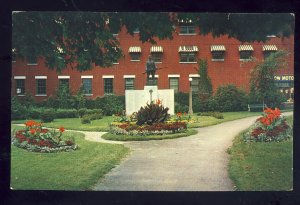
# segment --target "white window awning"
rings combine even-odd
[[[211,52],[216,51],[226,51],[225,46],[223,45],[211,45]]]
[[[253,51],[254,50],[252,45],[240,45],[239,47],[239,51]]]
[[[153,52],[163,52],[163,50],[162,46],[152,46],[150,49],[151,54]]]
[[[131,48],[130,46],[128,52],[131,53],[141,53],[141,47],[137,46],[132,46]]]
[[[262,50],[265,51],[277,51],[277,49],[276,45],[263,45]]]
[[[180,46],[178,50],[178,52],[198,52],[199,51],[197,46]]]

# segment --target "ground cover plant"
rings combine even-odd
[[[11,148],[11,186],[13,189],[26,190],[90,190],[98,181],[102,177],[121,161],[121,159],[128,154],[129,149],[121,145],[102,143],[87,141],[82,133],[65,131],[64,135],[75,138],[76,143],[81,148],[73,152],[47,153],[30,152],[12,145]],[[12,129],[20,130],[25,128],[20,126],[12,125]]]
[[[245,142],[243,135],[249,130],[247,130],[239,134],[234,140],[232,147],[228,151],[230,155],[229,169],[229,173],[238,190],[243,191],[287,191],[293,189],[293,138],[288,138],[287,140],[279,142],[274,141],[268,142]],[[286,117],[288,126],[293,126],[293,116]]]
[[[25,123],[25,129],[19,130],[13,133],[12,140],[12,144],[20,148],[27,149],[25,150],[36,152],[51,152],[68,151],[72,151],[78,149],[78,147],[75,143],[74,138],[67,138],[63,136],[63,132],[65,131],[65,127],[60,127],[58,131],[54,129],[50,130],[42,127],[42,123],[30,120]]]

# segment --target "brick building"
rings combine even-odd
[[[210,35],[200,35],[197,27],[184,25],[177,27],[172,40],[158,40],[156,45],[139,41],[138,30],[132,37],[124,27],[119,34],[114,34],[120,42],[120,46],[124,52],[124,56],[110,68],[103,68],[95,66],[90,71],[80,72],[69,67],[60,74],[53,70],[48,69],[44,62],[42,57],[31,62],[27,62],[17,59],[12,64],[12,95],[16,95],[22,97],[26,93],[30,92],[38,102],[54,94],[59,83],[68,83],[72,93],[76,93],[83,83],[85,94],[88,98],[94,98],[108,94],[125,95],[125,89],[143,89],[146,83],[145,66],[148,57],[151,53],[157,63],[157,67],[162,68],[156,72],[159,89],[166,89],[170,88],[182,92],[189,92],[189,78],[193,78],[192,84],[193,90],[196,90],[199,76],[196,68],[198,59],[207,59],[208,65],[208,74],[211,78],[214,91],[221,85],[230,84],[234,84],[239,87],[249,90],[249,73],[256,63],[262,61],[264,57],[277,50],[282,49],[288,51],[289,55],[287,61],[287,66],[281,69],[275,78],[279,89],[286,94],[288,100],[293,92],[294,64],[294,35],[287,39],[282,39],[275,36],[269,36],[269,40],[264,43],[252,42],[254,43],[242,43],[236,39],[225,36],[214,38]],[[257,59],[257,61],[248,61],[251,56]]]

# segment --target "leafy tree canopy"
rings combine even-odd
[[[241,41],[265,41],[267,35],[273,34],[283,37],[287,37],[294,33],[294,16],[291,14],[248,14],[208,13],[171,13],[153,12],[149,13],[141,12],[110,12],[106,13],[92,12],[14,12],[12,18],[13,25],[12,42],[13,54],[20,58],[31,59],[40,56],[44,57],[49,68],[55,69],[59,72],[69,64],[80,71],[88,70],[92,68],[92,64],[103,67],[109,67],[123,55],[122,51],[119,46],[119,40],[111,34],[118,33],[124,26],[132,36],[136,29],[139,29],[139,37],[142,42],[146,42],[155,43],[155,39],[171,39],[174,32],[174,25],[181,23],[192,23],[200,27],[200,34],[206,35],[210,33],[215,37],[226,34],[230,37],[236,38]]]
[[[289,54],[285,51],[280,50],[274,53],[273,53],[262,62],[252,69],[250,75],[250,98],[255,101],[255,97],[257,102],[258,101],[265,103],[269,106],[275,103],[275,101],[279,100],[280,93],[279,92],[275,84],[274,76],[279,69],[285,66],[286,66],[286,59],[285,58]]]

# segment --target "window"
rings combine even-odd
[[[137,46],[131,46],[128,51],[131,57],[131,61],[140,61],[141,53],[141,47]]]
[[[150,51],[152,58],[154,61],[155,62],[162,62],[163,47],[161,46],[152,46],[150,49]]]
[[[125,90],[134,90],[134,78],[125,78]]]
[[[175,77],[171,77],[170,79],[169,77],[169,85],[170,89],[174,89],[174,92],[177,93],[179,89],[179,78]]]
[[[217,60],[221,61],[224,61],[225,53],[224,51],[212,51],[212,58],[213,62],[214,60],[219,61]]]
[[[69,79],[59,79],[59,86],[67,86],[65,87],[69,88]]]
[[[46,79],[36,79],[36,95],[46,95]]]
[[[83,89],[83,94],[88,95],[92,95],[92,79],[90,78],[84,78],[82,79]]]
[[[180,62],[196,62],[196,53],[192,52],[181,52],[180,55]]]
[[[212,61],[224,61],[225,56],[225,52],[226,50],[224,45],[211,45],[212,59]]]
[[[199,84],[200,78],[198,77],[192,77],[191,88],[192,86],[192,92],[198,92],[199,90]]]
[[[249,61],[251,60],[253,56],[253,52],[254,50],[252,45],[240,45],[238,49],[240,54],[240,61]]]
[[[154,61],[155,62],[162,62],[162,53],[151,53],[152,58]]]
[[[140,61],[141,53],[130,53],[131,59],[133,61]]]
[[[113,78],[104,78],[104,93],[107,94],[113,94]]]
[[[251,60],[253,53],[253,51],[249,51],[251,50],[247,51],[240,51],[240,60],[246,60],[247,61]]]
[[[262,48],[264,55],[264,59],[265,59],[270,56],[270,55],[278,50],[276,45],[263,45]]]
[[[25,93],[25,79],[16,79],[16,94],[19,95],[24,95]]]
[[[180,28],[180,34],[186,35],[191,34],[196,34],[196,27],[193,25],[182,25],[178,28]]]
[[[37,65],[37,58],[32,56],[29,56],[27,59],[27,65]]]

